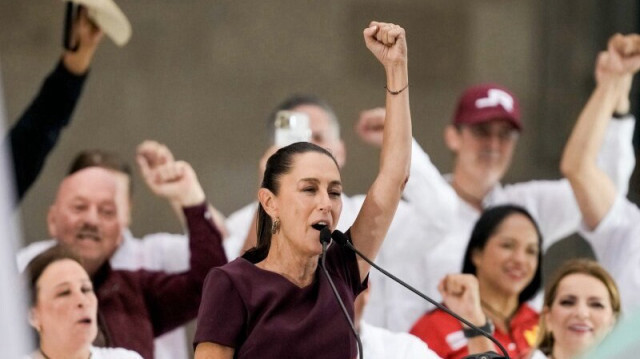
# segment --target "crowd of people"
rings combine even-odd
[[[386,75],[385,106],[363,111],[355,129],[362,140],[380,149],[379,171],[365,195],[344,195],[340,171],[345,164],[347,149],[340,136],[340,122],[328,103],[314,95],[292,95],[277,106],[267,119],[271,125],[281,109],[307,115],[311,132],[309,141],[280,146],[274,142],[257,162],[261,180],[255,202],[225,217],[210,204],[191,164],[176,159],[167,146],[149,139],[137,147],[136,163],[149,191],[168,201],[186,230],[184,234],[154,233],[136,239],[130,231],[133,169],[126,161],[107,149],[80,149],[60,183],[46,218],[50,239],[32,243],[17,253],[17,264],[31,293],[26,320],[35,331],[34,350],[24,356],[34,359],[187,358],[191,342],[197,359],[228,358],[459,358],[500,349],[478,331],[402,288],[338,241],[323,243],[323,235],[339,229],[359,252],[433,298],[500,342],[510,358],[574,359],[606,338],[623,314],[639,310],[638,221],[640,210],[625,197],[635,158],[631,140],[635,119],[630,113],[629,95],[634,74],[640,69],[640,35],[614,35],[595,62],[596,85],[567,142],[560,166],[565,179],[501,185],[525,126],[517,97],[506,87],[488,82],[464,90],[443,138],[454,159],[452,174],[442,175],[412,135],[406,30],[395,24],[372,21],[363,31],[364,43]],[[103,34],[83,6],[72,23],[76,50],[67,50],[30,105],[9,131],[18,201],[26,196],[71,118]],[[544,286],[541,268],[547,248],[574,231],[582,234],[592,246],[599,260],[576,259],[565,262]],[[189,339],[183,325],[197,318],[196,333]]]

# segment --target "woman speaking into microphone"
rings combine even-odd
[[[326,278],[322,277],[319,265],[322,248],[319,238],[321,228],[335,229],[340,215],[342,186],[339,168],[331,153],[311,143],[299,142],[282,148],[269,158],[258,194],[259,202],[256,246],[240,258],[210,272],[205,282],[194,343],[196,359],[227,358],[356,358],[356,341]],[[355,222],[347,233],[354,245],[368,257],[375,258],[393,217],[409,172],[411,145],[411,121],[410,117],[406,41],[404,28],[393,24],[372,22],[363,32],[366,46],[383,66],[386,74],[386,117],[379,170]],[[367,287],[367,278],[370,266],[347,249],[332,244],[326,254],[326,267],[349,314],[353,317],[353,303],[356,296]]]

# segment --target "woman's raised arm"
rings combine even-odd
[[[407,61],[407,47],[405,30],[398,25],[378,22],[372,22],[363,32],[366,45],[383,66],[386,74],[386,115],[380,159],[380,168],[377,176],[369,190],[362,208],[351,229],[351,236],[355,247],[372,260],[377,254],[395,213],[404,185],[408,179],[411,153],[411,118],[410,114]],[[365,278],[370,268],[364,260],[358,258],[358,263],[361,280]]]

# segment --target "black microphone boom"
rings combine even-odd
[[[502,358],[509,359],[508,353],[501,343],[490,334],[472,324],[447,308],[419,291],[395,276],[377,265],[355,248],[347,236],[339,230],[334,230],[331,236],[335,242],[352,250],[360,257],[376,269],[398,283],[435,306],[453,317],[490,340],[503,352],[504,357],[491,356],[487,357],[488,353],[477,354],[479,356],[470,356],[464,357],[469,359],[474,358],[482,358],[482,354],[487,358]]]
[[[350,317],[348,312],[327,270],[325,265],[326,253],[327,247],[331,239],[331,233],[328,227],[324,227],[320,232],[320,241],[322,244],[322,254],[320,264],[322,270],[326,278],[329,283],[334,295],[336,298],[349,325],[351,330],[355,337],[357,343],[359,355],[359,359],[364,359],[364,356],[362,347],[362,343],[358,335],[353,322]]]

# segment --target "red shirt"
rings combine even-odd
[[[468,340],[464,337],[462,323],[438,308],[422,316],[414,325],[410,333],[420,338],[427,343],[428,347],[444,359],[458,359],[469,355],[467,345]],[[510,357],[514,359],[526,358],[535,344],[538,328],[539,314],[526,304],[522,304],[509,323],[510,333],[505,333],[496,328],[492,334],[507,350]],[[502,353],[496,346],[496,352]]]

